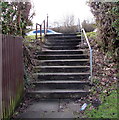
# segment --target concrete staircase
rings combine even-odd
[[[81,36],[77,36],[76,34],[60,34],[54,35],[56,34],[52,35],[46,35],[44,42],[42,46],[42,51],[39,51],[35,53],[35,57],[34,58],[37,62],[37,66],[34,67],[34,72],[33,77],[34,75],[34,80],[32,83],[33,87],[34,88],[27,92],[31,95],[31,96],[43,98],[58,98],[56,99],[63,98],[79,98],[88,94],[89,94],[89,83],[90,85],[89,79],[90,73],[89,58],[88,53],[84,47],[84,49],[80,48],[81,40]]]

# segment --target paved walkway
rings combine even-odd
[[[81,116],[79,114],[80,112],[81,103],[80,105],[79,101],[75,101],[66,99],[60,99],[62,100],[56,99],[50,99],[46,100],[41,100],[37,102],[34,103],[27,108],[24,113],[22,113],[16,117],[19,118],[28,118],[26,119],[31,118],[77,118]]]

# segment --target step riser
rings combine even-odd
[[[49,44],[51,43],[47,44],[45,44],[43,45],[50,46],[60,46],[58,47],[62,46],[66,46],[70,47],[75,46],[80,44],[80,42],[77,43],[79,44],[75,43],[64,43],[60,42],[57,44],[58,43]]]
[[[88,59],[89,57],[90,56],[85,56],[81,55],[83,56],[39,56],[35,57],[35,59],[44,60],[51,60],[64,59]]]
[[[89,93],[88,92],[86,93],[58,93],[60,94],[55,93],[51,94],[47,93],[39,93],[41,94],[37,93],[36,94],[32,93],[29,93],[30,97],[33,98],[31,97],[35,98],[33,97],[38,98],[44,99],[42,98],[47,99],[76,99],[87,96]]]
[[[61,40],[63,39],[59,40],[61,39],[52,39],[48,40],[50,39],[43,41],[46,43],[56,42],[54,43],[58,42],[65,43],[70,43],[68,42],[73,43],[77,43],[82,41],[79,39],[73,39],[75,40],[70,39],[72,40],[66,39]]]
[[[74,50],[75,48],[75,50],[79,48],[80,47],[74,47],[76,46],[72,47],[50,47],[47,46],[43,47],[51,50]]]
[[[76,36],[78,34],[73,33],[75,34],[53,34],[44,36],[47,38],[54,37],[59,37],[59,36],[63,37],[67,36],[70,37],[68,36],[72,37],[70,36]]]
[[[69,40],[71,41],[68,41],[64,40],[66,41],[55,40],[51,40],[49,41],[45,41],[44,44],[61,44],[59,43],[64,44],[75,44],[79,45],[81,41],[77,40],[79,41],[73,41]]]
[[[65,80],[63,79],[68,80],[81,80],[88,79],[89,75],[38,75],[33,77],[37,80],[44,80],[42,81],[47,80]]]
[[[67,41],[69,42],[65,41],[61,42],[62,41],[51,41],[47,42],[44,42],[44,44],[48,44],[48,45],[52,44],[53,46],[62,45],[64,46],[69,44],[71,46],[72,43],[72,47],[74,45],[80,45],[81,44],[80,41],[75,41],[71,42],[73,41]]]
[[[49,47],[75,47],[79,46],[79,42],[71,44],[72,43],[61,43],[60,41],[59,45],[56,41],[52,44],[48,43],[46,44],[44,43],[43,47],[46,47],[44,46]]]
[[[74,83],[76,84],[72,83],[68,84],[64,83],[66,84],[62,83],[54,83],[56,84],[52,83],[48,83],[50,84],[33,84],[35,85],[35,89],[38,90],[48,90],[52,89],[50,90],[55,89],[73,89],[84,90],[88,90],[89,88],[88,89],[88,84],[84,84]]]
[[[39,54],[48,55],[57,54],[55,55],[62,54],[83,54],[83,51],[47,51],[43,52],[42,53],[40,52],[36,54]]]
[[[77,65],[75,66],[84,65],[89,65],[89,63],[84,61],[61,61],[63,62],[59,61],[61,62],[57,61],[53,62],[54,61],[50,62],[46,62],[42,63],[38,62],[37,65],[48,66],[57,66],[61,65],[60,66],[67,65],[71,66],[69,65],[74,66]]]
[[[81,39],[81,36],[56,36],[54,37],[46,37],[46,39]]]
[[[59,72],[65,72],[63,73],[70,72],[74,73],[77,72],[85,72],[89,71],[90,68],[42,68],[40,69],[41,68],[33,70],[37,73],[42,72],[48,73]]]
[[[46,40],[43,42],[47,44],[48,43],[68,43],[66,44],[71,43],[76,43],[74,44],[79,43],[82,41],[80,40],[75,39],[73,40],[68,40],[70,39],[66,40],[60,40],[56,39],[56,40],[53,39],[49,40],[50,39]]]

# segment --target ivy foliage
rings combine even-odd
[[[31,21],[34,14],[33,12],[30,17],[30,11],[31,7],[32,7],[30,2],[0,2],[1,9],[1,13],[2,29],[2,34],[8,34],[18,36],[22,36],[24,37],[27,30],[28,30],[27,27],[27,26],[31,26],[32,24],[32,22]]]
[[[101,46],[105,52],[111,51],[113,56],[114,60],[119,61],[119,33],[119,0],[118,1],[118,2],[91,2],[89,3],[91,10],[94,15],[95,16],[98,30],[98,41],[100,41],[102,43]]]
[[[112,12],[116,19],[115,20],[112,25],[114,25],[112,26],[116,29],[118,37],[119,39],[119,0],[117,3],[117,6],[113,7]]]

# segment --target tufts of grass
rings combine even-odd
[[[25,38],[30,40],[35,39],[36,39],[36,36],[34,35],[28,35],[30,36],[26,36]],[[40,37],[40,35],[37,36]],[[44,35],[41,36],[44,37]]]
[[[118,107],[117,96],[117,90],[113,90],[109,96],[105,98],[102,98],[105,96],[102,97],[101,95],[101,99],[103,100],[101,105],[96,109],[94,108],[91,110],[88,109],[91,107],[91,104],[87,107],[86,114],[87,117],[90,118],[116,118],[117,120],[118,116],[118,109],[117,105]]]

